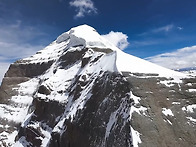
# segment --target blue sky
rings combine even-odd
[[[10,63],[20,58],[23,58],[32,54],[41,49],[56,39],[57,36],[75,26],[83,24],[87,24],[93,27],[101,34],[109,34],[109,38],[118,43],[125,43],[124,51],[128,53],[148,60],[170,68],[178,68],[182,67],[195,66],[196,54],[196,26],[196,0],[190,0],[187,1],[183,0],[105,0],[107,1],[99,0],[0,0],[0,74],[4,73]],[[164,64],[166,61],[171,61],[173,65]],[[115,40],[115,35],[122,39],[120,40]],[[179,60],[185,61],[180,63],[177,63]]]

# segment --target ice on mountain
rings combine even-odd
[[[66,32],[64,33],[57,38],[56,41],[58,43],[60,43],[66,41],[70,38],[70,35]]]

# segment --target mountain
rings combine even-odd
[[[190,67],[186,68],[178,69],[177,71],[184,73],[189,75],[196,76],[196,67]]]
[[[0,146],[5,147],[75,147],[138,147],[175,147],[196,146],[196,77],[190,76],[164,68],[123,52],[99,35],[95,29],[87,25],[83,25],[71,29],[61,35],[53,42],[48,46],[34,55],[11,64],[2,82],[0,89]]]

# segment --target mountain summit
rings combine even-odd
[[[83,25],[71,29],[61,35],[53,42],[48,46],[34,55],[11,64],[9,69],[5,75],[0,90],[0,146],[27,147],[80,147],[118,147],[122,146],[126,147],[137,146],[145,147],[162,146],[196,146],[196,130],[196,104],[196,81],[195,77],[189,77],[184,74],[164,68],[123,52],[107,40],[100,36],[95,29],[87,25]]]

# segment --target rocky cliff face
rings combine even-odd
[[[126,146],[124,147],[138,146],[143,147],[192,146],[196,146],[196,78],[184,75],[158,66],[133,56],[125,54],[100,36],[93,28],[84,25],[72,29],[58,37],[56,40],[47,47],[31,57],[18,61],[12,64],[4,77],[0,90],[0,146],[12,146],[37,147],[41,146],[58,147],[76,147],[81,146],[88,147],[115,147]]]

